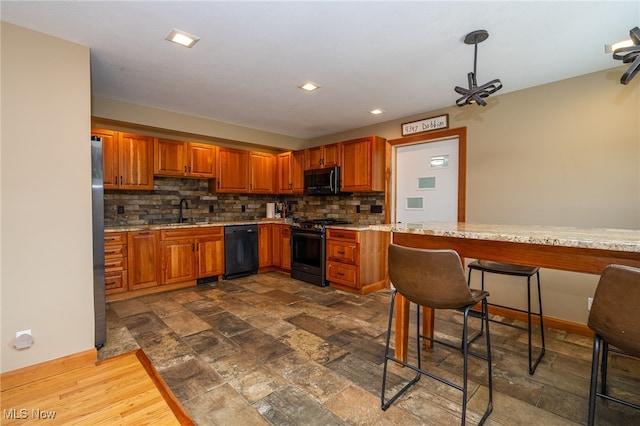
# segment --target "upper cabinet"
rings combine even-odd
[[[205,178],[213,178],[215,175],[215,157],[216,147],[212,145],[155,138],[154,143],[154,175]]]
[[[340,147],[341,143],[336,143],[332,144],[326,145],[305,149],[305,170],[318,169],[328,167],[340,166]]]
[[[215,192],[240,193],[249,192],[249,151],[222,147],[218,147],[218,152],[216,180]]]
[[[341,189],[345,192],[383,192],[385,189],[385,161],[386,139],[375,136],[346,141],[341,143],[342,160],[341,175],[342,182]]]
[[[249,175],[250,181],[249,188],[249,192],[254,193],[274,194],[275,168],[275,159],[274,154],[251,151],[249,154]]]
[[[211,181],[210,187],[210,191],[224,193],[259,193],[274,194],[275,170],[275,159],[274,154],[220,147],[218,147],[217,162],[216,181]]]
[[[153,190],[153,138],[145,136],[99,129],[92,129],[92,135],[101,137],[103,142],[103,179],[104,189],[143,190]]]
[[[297,151],[293,152],[287,152],[276,155],[276,193],[283,194],[302,194],[304,191],[304,171],[305,151]]]

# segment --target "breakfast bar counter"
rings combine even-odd
[[[404,246],[419,248],[456,250],[462,258],[474,258],[583,273],[600,274],[608,264],[620,264],[640,268],[640,230],[622,229],[557,227],[553,226],[523,226],[462,223],[425,222],[412,224],[374,225],[371,229],[391,231],[393,243]],[[409,308],[409,302],[403,297],[396,297],[396,356],[400,359],[406,359],[407,335]],[[426,311],[424,335],[433,335],[433,312],[428,315]]]

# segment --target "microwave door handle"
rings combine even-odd
[[[329,177],[330,183],[330,190],[333,194],[334,190],[334,186],[333,188],[334,181],[333,177],[335,172],[335,170],[331,170],[330,175],[330,179]]]

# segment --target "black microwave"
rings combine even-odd
[[[311,170],[304,170],[304,193],[312,195],[331,195],[340,193],[340,187],[341,183],[340,174],[340,167],[336,167]]]

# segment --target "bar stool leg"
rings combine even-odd
[[[527,277],[528,305],[528,335],[529,357],[529,374],[533,375],[536,369],[545,353],[545,345],[544,328],[542,306],[540,282],[539,272],[536,273],[537,281],[538,303],[538,314],[540,321],[541,347],[540,353],[535,362],[532,365],[532,327],[531,314],[530,277]]]

